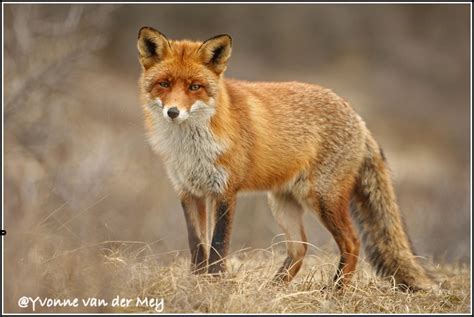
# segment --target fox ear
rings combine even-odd
[[[169,42],[165,35],[154,29],[150,27],[144,26],[139,30],[138,37],[137,47],[139,52],[139,58],[140,62],[145,69],[147,69],[163,59],[167,54],[169,52],[170,46]]]
[[[218,75],[222,73],[226,69],[227,63],[231,55],[232,47],[232,39],[230,35],[226,34],[222,34],[209,39],[202,44],[199,49],[203,63],[205,64]]]

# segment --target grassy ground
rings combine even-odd
[[[383,281],[376,277],[366,262],[361,261],[353,283],[345,292],[339,292],[333,289],[331,283],[337,260],[336,255],[307,256],[302,270],[295,280],[286,287],[276,286],[270,283],[273,275],[284,258],[283,254],[275,254],[267,250],[249,250],[236,253],[228,260],[229,272],[224,278],[214,279],[204,276],[194,276],[189,273],[188,257],[178,256],[166,266],[157,266],[150,263],[140,262],[128,267],[130,278],[126,288],[129,297],[164,298],[164,312],[173,313],[184,312],[207,313],[352,313],[439,313],[470,312],[470,275],[468,266],[458,265],[445,265],[437,268],[438,272],[446,278],[440,291],[433,292],[404,293],[391,286],[390,281]],[[128,266],[127,260],[115,254],[107,258],[109,262],[118,269]],[[153,312],[153,307],[130,307],[120,311],[146,311]]]
[[[220,278],[191,275],[188,251],[182,250],[158,254],[153,251],[153,244],[129,241],[109,241],[73,249],[58,251],[57,239],[51,238],[52,244],[48,245],[43,239],[42,248],[32,248],[14,268],[17,276],[22,276],[20,284],[16,278],[14,283],[6,285],[6,312],[33,312],[31,303],[27,308],[19,308],[18,301],[21,296],[48,298],[71,299],[104,298],[110,305],[92,307],[81,303],[76,307],[41,307],[38,303],[34,312],[129,312],[202,313],[470,313],[470,270],[467,264],[446,264],[435,267],[438,276],[445,278],[439,291],[408,293],[397,290],[389,281],[378,278],[368,264],[361,259],[351,285],[344,292],[333,290],[332,279],[338,259],[336,255],[322,249],[310,249],[300,272],[288,286],[277,286],[271,283],[273,276],[284,259],[284,243],[277,242],[269,249],[244,249],[232,253],[228,259],[228,272]],[[112,305],[113,301],[117,304],[117,298],[123,301],[130,298],[128,305]],[[150,302],[137,305],[136,298]]]

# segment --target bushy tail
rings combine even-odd
[[[418,290],[432,288],[434,284],[414,255],[411,244],[407,235],[399,209],[383,153],[373,138],[369,135],[366,143],[367,153],[359,173],[351,208],[353,218],[357,224],[366,255],[370,263],[381,276],[393,276],[398,286],[404,289]]]

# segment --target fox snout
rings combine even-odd
[[[168,109],[167,113],[168,117],[171,117],[169,118],[173,119],[179,116],[180,111],[179,110],[177,107],[173,107],[169,109]]]
[[[156,115],[161,116],[168,122],[174,124],[179,124],[189,119],[193,118],[193,121],[197,121],[201,122],[210,118],[215,112],[214,98],[212,98],[206,103],[199,100],[193,103],[190,109],[174,104],[164,104],[160,98],[156,98],[149,103],[148,103],[147,107],[150,111]]]
[[[162,112],[164,118],[169,122],[177,123],[181,123],[187,119],[188,119],[189,115],[188,111],[184,109],[180,109],[176,106],[164,106]]]
[[[165,120],[171,123],[180,123],[186,120],[189,116],[189,112],[185,109],[181,109],[174,105],[164,105],[160,98],[156,98],[149,103],[148,102],[147,108],[157,115],[162,115]]]

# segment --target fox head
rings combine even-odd
[[[137,47],[139,54],[139,60],[142,67],[141,87],[145,102],[151,107],[151,111],[160,111],[167,122],[179,124],[189,119],[195,118],[210,117],[215,111],[215,105],[221,77],[226,68],[232,49],[232,38],[226,34],[219,35],[202,42],[195,42],[186,40],[178,41],[170,40],[160,32],[150,27],[143,27],[139,30]]]

